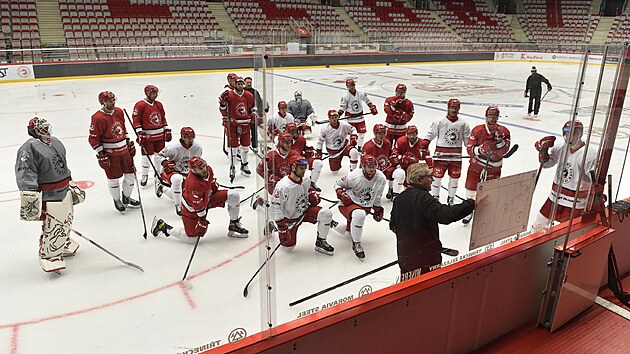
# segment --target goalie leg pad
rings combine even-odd
[[[53,259],[57,257],[61,257],[63,253],[69,237],[69,229],[72,225],[73,217],[73,212],[72,197],[70,193],[67,193],[65,198],[59,202],[46,202],[46,212],[63,223],[58,222],[51,217],[47,215],[44,222],[40,239],[40,247],[39,254],[41,259]]]

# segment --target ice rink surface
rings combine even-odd
[[[3,140],[0,144],[0,167],[6,176],[0,180],[0,214],[2,218],[2,242],[10,250],[0,258],[0,353],[179,353],[196,347],[209,348],[261,331],[259,277],[249,287],[249,297],[243,298],[243,288],[260,264],[257,214],[246,204],[241,207],[242,223],[251,231],[248,239],[227,238],[228,214],[224,208],[209,211],[210,228],[198,248],[188,276],[194,288],[187,291],[180,281],[193,248],[191,244],[161,237],[144,240],[140,210],[128,210],[125,216],[115,210],[107,189],[107,181],[87,140],[91,114],[100,108],[96,98],[100,91],[111,90],[118,96],[117,106],[131,111],[135,102],[142,99],[145,84],[157,84],[175,138],[182,126],[192,126],[220,183],[228,184],[229,161],[222,152],[222,133],[217,101],[227,72],[171,74],[43,81],[0,85],[5,110],[0,112]],[[534,142],[546,135],[561,137],[562,124],[570,118],[579,65],[534,63],[554,86],[543,102],[538,120],[526,119],[527,101],[522,96],[531,63],[489,62],[456,62],[271,70],[268,81],[271,107],[274,111],[279,100],[289,101],[298,88],[311,103],[322,121],[328,109],[337,109],[348,76],[356,79],[358,89],[366,91],[379,110],[378,116],[367,116],[368,140],[374,124],[384,121],[383,103],[399,82],[408,85],[407,97],[416,105],[413,121],[423,137],[431,122],[445,116],[447,99],[456,97],[463,101],[459,116],[473,127],[482,123],[487,105],[498,105],[501,111],[500,122],[511,130],[512,143],[521,147],[511,158],[504,161],[503,177],[539,168]],[[86,203],[76,206],[74,228],[124,259],[143,266],[145,274],[126,266],[74,235],[81,246],[76,256],[66,260],[67,268],[61,276],[45,274],[36,262],[40,223],[19,221],[19,196],[13,175],[17,148],[28,138],[25,125],[35,115],[51,121],[53,133],[65,144],[72,177],[88,186]],[[314,252],[315,226],[307,223],[299,229],[297,246],[291,253],[279,249],[275,257],[277,325],[293,320],[310,311],[318,311],[336,303],[358,298],[361,289],[377,290],[395,283],[399,269],[395,266],[290,308],[289,303],[397,259],[395,237],[385,222],[377,223],[368,217],[363,237],[366,259],[361,263],[351,250],[351,242],[331,230],[327,241],[336,248],[332,257]],[[151,181],[141,192],[148,225],[156,214],[175,226],[181,224],[168,197],[155,198]],[[610,168],[613,178],[613,194],[616,194],[630,128],[628,113],[624,112]],[[440,228],[443,245],[460,250],[460,257],[467,255],[471,228],[457,222]],[[577,116],[588,128],[599,67],[589,65]],[[592,142],[598,145],[614,76],[614,67],[606,68],[593,131]],[[553,170],[544,170],[535,193],[529,219],[531,223],[550,190]],[[334,200],[333,182],[349,171],[347,158],[340,173],[332,174],[326,162],[319,184],[322,196]],[[233,184],[245,186],[242,199],[258,189],[255,175],[248,178],[238,174]],[[254,76],[256,88],[262,88],[261,72],[236,71],[241,76]],[[630,185],[626,174],[618,197],[629,197]],[[461,177],[457,194],[463,197],[465,176]],[[392,204],[383,197],[387,218]],[[334,219],[345,221],[335,206]],[[259,162],[250,154],[251,170]],[[443,256],[443,261],[452,261],[453,257]]]

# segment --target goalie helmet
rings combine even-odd
[[[188,161],[188,165],[190,169],[200,168],[207,165],[206,161],[202,158],[198,156],[194,156]]]
[[[302,100],[302,92],[300,90],[296,90],[294,93],[294,98],[297,102],[298,101]]]
[[[455,98],[450,98],[447,104],[447,107],[460,107],[461,105],[461,103],[459,99]]]
[[[116,96],[110,91],[104,91],[100,93],[99,92],[98,99],[100,104],[102,105],[106,104],[105,103],[108,99],[112,98],[116,99]]]
[[[195,138],[195,132],[192,127],[182,127],[180,133],[181,138]]]
[[[159,93],[159,90],[156,86],[152,85],[148,85],[144,87],[144,92],[146,96],[149,96],[151,92]]]
[[[29,121],[27,129],[28,134],[34,138],[39,139],[48,144],[52,143],[51,142],[51,137],[52,129],[49,123],[45,119],[37,117],[32,117]]]

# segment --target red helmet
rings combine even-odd
[[[244,80],[243,77],[238,77],[235,79],[235,83],[236,83],[240,82],[244,84]]]
[[[288,108],[287,103],[284,101],[279,101],[278,104],[278,109],[279,109],[286,108],[284,109]]]
[[[500,112],[498,107],[496,106],[489,106],[486,110],[485,114],[486,116],[491,115],[495,115],[499,116]]]
[[[150,96],[148,95],[153,92],[158,93],[159,91],[159,90],[156,86],[152,85],[148,85],[144,87],[144,92],[146,96]]]
[[[380,133],[386,134],[387,130],[385,126],[382,124],[375,124],[373,128],[373,134]]]
[[[194,156],[188,161],[188,165],[190,169],[199,168],[207,165],[206,161],[202,158],[198,156]]]
[[[355,81],[352,79],[347,79],[345,82],[347,88],[348,86],[348,89],[351,85],[353,86],[355,85]]]
[[[297,155],[298,156],[294,156],[289,162],[289,165],[290,167],[295,165],[296,166],[308,166],[308,159],[307,161],[304,157]]]
[[[285,125],[285,129],[288,133],[289,132],[297,131],[298,128],[296,123],[292,122],[290,122]]]
[[[110,91],[104,91],[100,93],[99,92],[98,99],[100,104],[104,104],[108,99],[112,98],[116,99],[116,96]]]
[[[286,132],[283,132],[278,135],[278,146],[279,146],[281,142],[287,141],[292,143],[293,141],[293,139],[290,133]]]
[[[414,125],[409,125],[407,128],[406,132],[407,134],[412,133],[416,133],[417,135],[418,131],[418,130],[416,126]]]
[[[407,89],[406,85],[402,83],[401,83],[397,85],[395,91],[397,96],[404,96],[405,92],[406,94]],[[402,94],[399,95],[399,91],[402,91]]]
[[[195,138],[195,132],[192,127],[182,127],[180,133],[181,138]]]
[[[339,114],[337,110],[332,109],[328,111],[327,114],[330,119],[331,115],[335,114],[335,115],[339,116]]]
[[[229,82],[233,80],[235,81],[240,77],[236,74],[234,73],[229,73],[227,76],[227,81]]]
[[[569,133],[571,128],[571,121],[567,121],[564,125],[562,129],[563,135]],[[579,130],[582,133],[584,128],[583,125],[580,121],[576,120],[575,123],[574,128],[574,132]]]
[[[29,121],[27,128],[27,131],[29,135],[35,138],[40,139],[41,137],[50,138],[52,132],[50,131],[52,130],[49,123],[45,119],[37,117],[32,117]]]
[[[447,107],[453,107],[451,106],[460,107],[461,105],[460,100],[459,100],[456,98],[452,98],[448,100]]]
[[[375,167],[377,166],[377,162],[374,156],[370,154],[365,154],[361,156],[361,166],[366,166]]]

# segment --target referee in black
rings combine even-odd
[[[552,91],[552,86],[549,81],[542,75],[538,73],[536,67],[532,65],[531,71],[531,75],[528,77],[524,94],[524,97],[529,97],[528,112],[529,117],[533,111],[535,119],[539,112],[540,105],[541,101],[542,85],[543,81],[547,86],[547,91]]]

